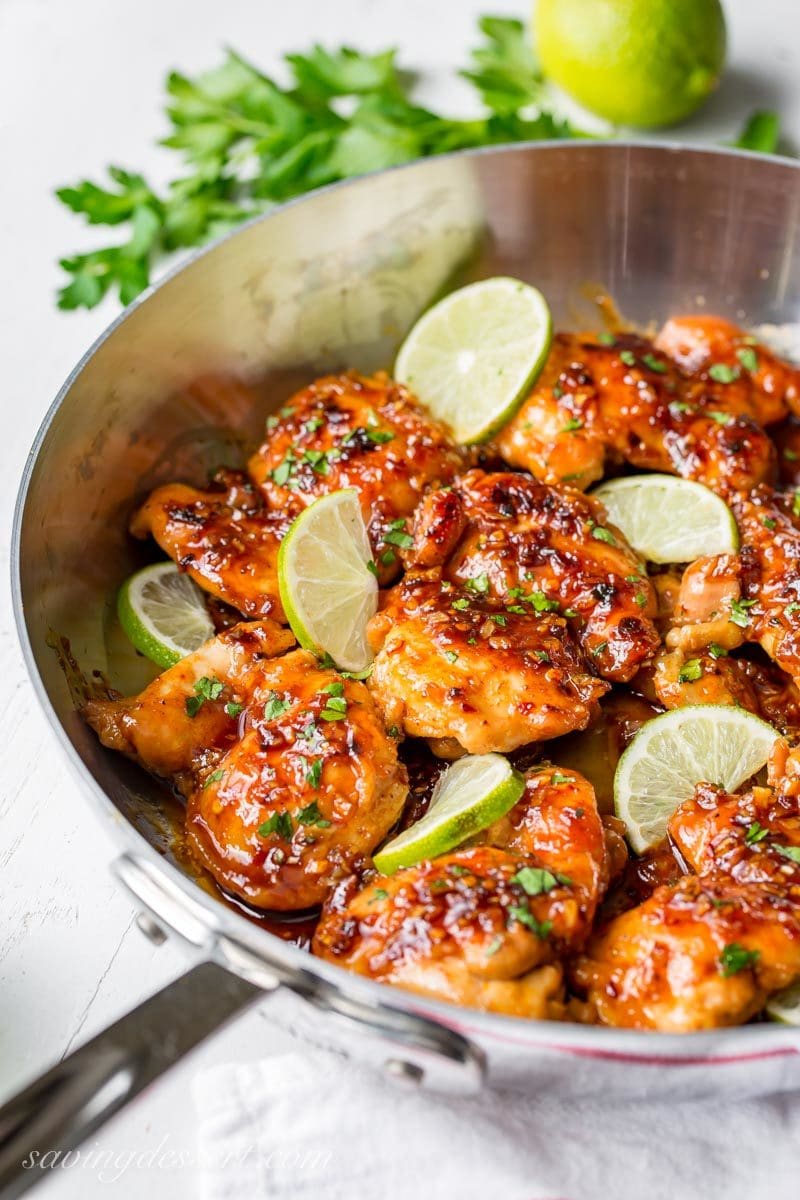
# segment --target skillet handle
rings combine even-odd
[[[79,1145],[154,1080],[210,1034],[264,994],[263,989],[234,975],[215,962],[200,963],[58,1063],[0,1107],[0,1198],[13,1200],[49,1174],[36,1168],[36,1160],[49,1150],[65,1153]]]

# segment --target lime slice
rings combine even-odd
[[[375,867],[384,874],[391,874],[399,869],[445,853],[502,817],[520,799],[525,787],[524,777],[500,754],[490,754],[463,757],[452,764],[439,778],[433,791],[429,808],[424,817],[384,846],[374,857]]]
[[[666,834],[668,820],[680,803],[693,795],[697,783],[703,781],[734,791],[763,767],[779,734],[761,719],[739,708],[722,705],[696,705],[674,709],[651,720],[641,728],[619,760],[614,781],[615,813],[625,822],[628,839],[635,852],[641,853],[661,840]]]
[[[773,996],[766,1005],[766,1013],[772,1020],[789,1025],[800,1026],[800,980],[794,984]]]
[[[702,556],[734,552],[738,549],[739,535],[734,515],[722,499],[702,484],[662,474],[625,476],[600,485],[591,493],[607,508],[609,521],[621,530],[632,547],[647,560],[656,563],[686,563]]]
[[[120,588],[117,599],[117,608],[120,624],[134,648],[164,669],[169,668],[214,636],[215,630],[201,589],[171,561],[149,566],[135,573]]]
[[[395,364],[395,378],[409,387],[436,417],[449,425],[457,442],[468,445],[488,439],[511,418],[541,370],[552,341],[552,322],[547,302],[538,290],[513,278],[497,277],[472,284],[445,297],[418,320],[402,345]]]
[[[348,487],[317,499],[296,518],[280,546],[278,558],[278,579],[281,601],[294,634],[303,647],[319,655],[328,654],[339,668],[353,672],[363,671],[370,663],[372,657],[366,635],[367,622],[377,609],[378,591],[377,579],[370,569],[372,553],[356,490]]]

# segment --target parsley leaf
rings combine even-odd
[[[325,828],[330,827],[331,821],[323,817],[318,808],[316,800],[311,803],[299,811],[297,815],[298,822],[307,826],[315,826],[319,828]]]
[[[732,144],[736,147],[766,153],[776,153],[780,135],[780,123],[778,115],[773,111],[763,110],[754,112],[748,119],[740,135]]]
[[[269,721],[277,719],[284,714],[290,706],[290,701],[280,698],[277,693],[272,692],[265,704],[264,709],[264,718]]]
[[[702,661],[698,658],[694,658],[686,661],[680,669],[678,679],[682,683],[698,681],[703,675]]]
[[[294,830],[292,818],[290,813],[286,811],[274,812],[264,823],[259,826],[257,831],[259,836],[266,837],[274,833],[286,840],[291,840]]]
[[[552,921],[547,920],[540,923],[525,905],[513,905],[508,907],[508,916],[512,921],[516,921],[530,929],[542,940],[546,939],[552,928]]]
[[[748,950],[739,943],[734,942],[725,945],[719,956],[719,963],[723,977],[727,978],[756,965],[760,957],[760,950]]]
[[[528,896],[534,896],[548,892],[557,886],[558,881],[555,875],[543,868],[523,867],[512,877],[512,882],[519,884]]]

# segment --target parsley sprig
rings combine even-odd
[[[153,264],[168,251],[199,245],[278,203],[335,181],[460,148],[576,136],[577,131],[542,106],[541,80],[522,21],[485,16],[479,23],[482,39],[464,76],[478,91],[486,112],[475,119],[454,119],[418,106],[411,97],[410,73],[398,69],[393,49],[371,55],[346,47],[329,51],[317,45],[307,53],[285,55],[289,83],[284,87],[232,50],[221,65],[194,78],[173,71],[166,80],[169,133],[163,143],[183,159],[183,171],[164,189],[158,189],[140,173],[113,166],[102,184],[85,180],[58,190],[58,199],[92,225],[117,226],[126,234],[116,244],[60,260],[69,279],[58,295],[60,308],[94,307],[111,290],[126,304],[148,285]]]

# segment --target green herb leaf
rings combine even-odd
[[[604,527],[597,525],[592,530],[592,536],[594,539],[602,541],[615,547],[616,541],[611,531]]]
[[[318,808],[316,800],[311,803],[299,811],[297,815],[297,819],[300,824],[322,828],[330,827],[331,821],[323,817]]]
[[[773,845],[774,850],[783,857],[797,864],[800,864],[800,847],[779,845]]]
[[[722,363],[713,363],[708,370],[709,377],[717,382],[725,384],[730,384],[740,377],[740,373],[738,368],[732,367],[728,364]]]
[[[224,707],[224,710],[227,715],[232,718],[236,718],[243,711],[243,704],[232,702],[227,702]]]
[[[534,896],[548,892],[558,885],[557,877],[545,868],[531,867],[522,867],[512,878],[512,882],[519,884],[528,896]]]
[[[748,828],[745,835],[745,841],[746,845],[751,846],[756,844],[768,836],[769,830],[761,826],[758,821],[753,821]]]
[[[266,837],[274,833],[286,840],[291,840],[294,830],[291,814],[287,811],[274,812],[264,823],[259,826],[257,831],[259,836]]]
[[[320,757],[309,763],[306,772],[305,778],[310,787],[315,789],[319,787],[323,765],[323,761]]]
[[[525,905],[513,905],[508,907],[508,915],[510,919],[524,925],[533,931],[540,940],[545,940],[548,936],[552,928],[552,921],[547,920],[540,923]]]
[[[272,692],[269,697],[264,706],[264,718],[269,721],[278,719],[290,708],[290,701],[282,698],[276,693]]]
[[[753,600],[735,599],[730,602],[729,622],[734,624],[741,628],[745,628],[749,625],[750,619],[748,611],[757,601]]]
[[[756,352],[752,347],[747,346],[737,349],[737,357],[739,361],[746,370],[751,373],[755,373],[758,369],[758,358]]]
[[[760,957],[760,950],[748,950],[739,943],[734,942],[725,945],[719,957],[719,961],[723,977],[730,977],[744,970],[755,966]]]
[[[751,114],[733,145],[738,148],[756,151],[763,153],[776,153],[780,137],[780,122],[777,112],[762,109]]]
[[[698,658],[694,658],[686,661],[680,669],[678,679],[682,683],[698,681],[703,675],[702,661]]]

